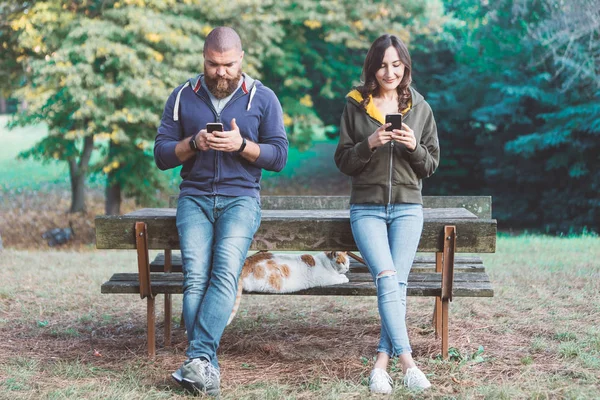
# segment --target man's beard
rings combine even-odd
[[[242,75],[241,68],[235,77],[231,78],[220,78],[216,76],[214,78],[205,73],[204,77],[205,83],[211,93],[218,99],[222,99],[227,97],[233,93],[237,88]]]

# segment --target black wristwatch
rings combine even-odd
[[[192,135],[190,140],[189,143],[191,149],[195,151],[199,151],[199,149],[195,140],[197,135],[197,133]]]
[[[239,153],[243,152],[247,144],[246,138],[243,138],[243,141],[240,147],[237,152]]]

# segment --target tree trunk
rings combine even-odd
[[[81,174],[81,172],[73,158],[69,162],[70,177],[71,187],[71,206],[69,212],[71,213],[82,212],[86,212],[85,195],[85,175]]]
[[[120,183],[116,182],[109,184],[107,181],[105,196],[105,215],[120,215],[121,195],[121,190]]]
[[[72,195],[70,213],[81,212],[85,212],[86,208],[85,201],[85,181],[93,148],[93,136],[86,136],[84,139],[83,147],[79,161],[77,164],[75,157],[68,160]]]

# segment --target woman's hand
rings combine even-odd
[[[377,130],[368,137],[369,148],[372,150],[385,144],[392,140],[392,132],[384,130],[390,126],[391,126],[391,123],[386,123],[378,128]]]
[[[416,149],[416,145],[417,145],[413,130],[409,126],[402,122],[402,129],[400,130],[396,129],[392,131],[392,139],[399,143],[404,144],[408,150],[412,152]]]

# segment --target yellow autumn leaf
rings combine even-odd
[[[365,30],[364,29],[364,25],[362,21],[358,20],[359,21],[355,21],[351,24],[359,31]]]
[[[205,37],[206,36],[212,31],[212,27],[208,25],[205,25],[202,29],[202,33]]]
[[[301,98],[299,102],[303,105],[310,108],[311,107],[313,107],[313,102],[311,96],[308,94],[307,94]]]
[[[306,26],[312,30],[320,28],[322,25],[320,21],[312,20],[305,20],[304,23],[305,27]]]
[[[145,35],[145,36],[147,40],[153,43],[156,43],[160,41],[161,40],[161,36],[155,33],[149,33]]]

